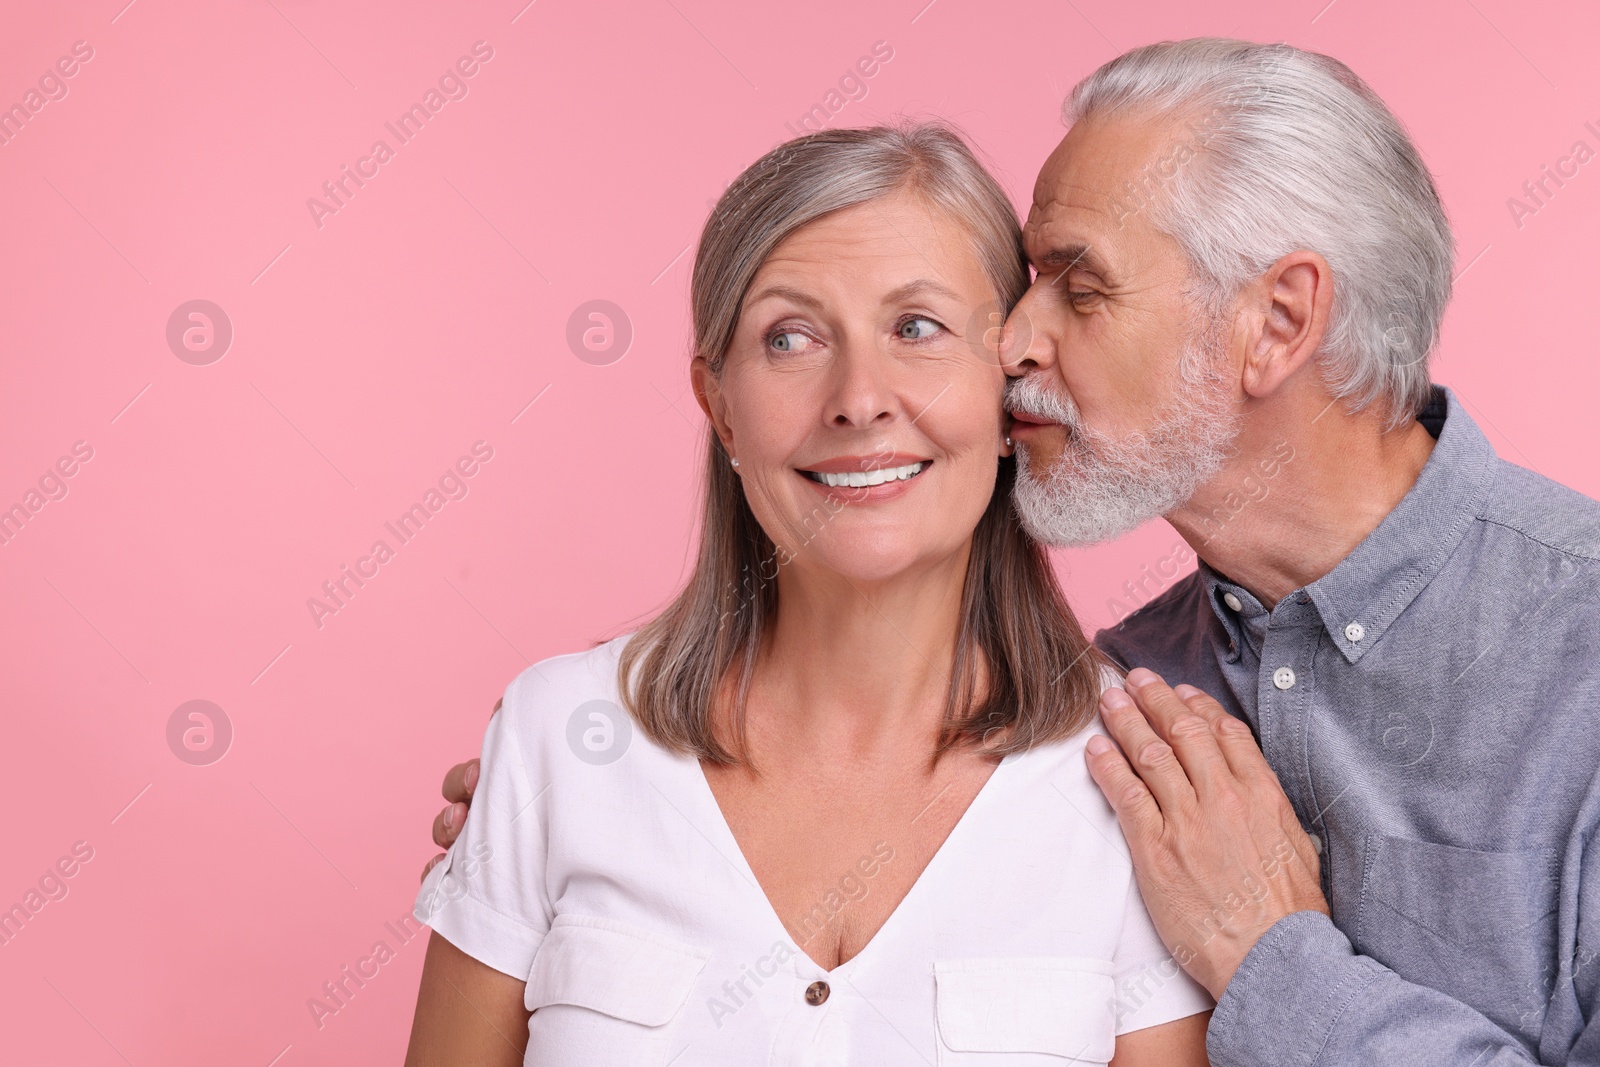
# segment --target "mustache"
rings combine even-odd
[[[1005,410],[1055,422],[1075,432],[1081,429],[1079,413],[1071,398],[1053,390],[1040,372],[1009,380],[1003,400]]]

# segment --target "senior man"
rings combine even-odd
[[[1117,743],[1090,741],[1089,767],[1122,821],[1148,908],[1177,960],[1219,1000],[1207,1036],[1214,1065],[1600,1064],[1600,965],[1600,845],[1600,732],[1592,727],[1600,696],[1600,505],[1497,456],[1455,397],[1430,384],[1427,367],[1452,284],[1453,237],[1418,150],[1382,102],[1343,63],[1295,48],[1206,39],[1142,47],[1107,64],[1074,89],[1067,108],[1072,128],[1042,169],[1024,236],[1038,279],[1011,317],[1009,401],[1022,468],[1015,494],[1032,533],[1056,545],[1101,541],[1163,514],[1200,557],[1198,570],[1096,640],[1131,671],[1126,690],[1108,690],[1101,713]]]
[[[1039,278],[1010,318],[1005,339],[1022,516],[1036,537],[1061,546],[1103,541],[1161,514],[1196,551],[1199,569],[1096,640],[1131,671],[1126,690],[1108,690],[1102,714],[1117,743],[1090,742],[1089,766],[1122,821],[1146,904],[1176,959],[1218,999],[1207,1047],[1216,1066],[1600,1064],[1600,963],[1600,848],[1590,844],[1600,820],[1600,733],[1589,725],[1600,698],[1600,504],[1498,458],[1455,397],[1431,384],[1427,367],[1451,288],[1454,243],[1430,176],[1411,140],[1380,100],[1341,62],[1286,46],[1204,39],[1142,47],[1107,64],[1076,87],[1066,107],[1071,128],[1040,174],[1024,237]],[[434,838],[447,845],[461,830],[476,761],[452,769]]]

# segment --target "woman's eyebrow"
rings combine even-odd
[[[788,300],[814,310],[821,310],[823,303],[816,297],[801,290],[781,285],[771,285],[763,288],[748,299],[747,306],[771,298],[779,298]]]
[[[934,295],[958,301],[961,297],[947,286],[930,279],[917,279],[898,287],[885,295],[882,304],[894,304],[903,303],[917,296]]]

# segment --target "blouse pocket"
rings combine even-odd
[[[1485,852],[1373,833],[1367,840],[1367,858],[1355,947],[1410,981],[1427,986],[1469,1005],[1511,1031],[1532,1039],[1538,1035],[1554,978],[1558,855],[1555,849]]]
[[[525,991],[525,1006],[533,1012],[529,1025],[529,1041],[525,1064],[581,1064],[597,1067],[649,1067],[666,1063],[672,1023],[678,1018],[706,964],[708,953],[614,920],[579,915],[558,915],[537,951]]]
[[[973,959],[936,962],[934,966],[939,1067],[1004,1063],[1010,1067],[1057,1067],[1067,1063],[1108,1064],[1115,1049],[1115,986],[1109,962],[1090,958]]]

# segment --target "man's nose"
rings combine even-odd
[[[1056,365],[1057,355],[1055,342],[1045,323],[1036,320],[1030,291],[1013,309],[1005,321],[1000,342],[1000,356],[1002,368],[1009,377],[1020,377],[1038,369],[1050,369]]]

